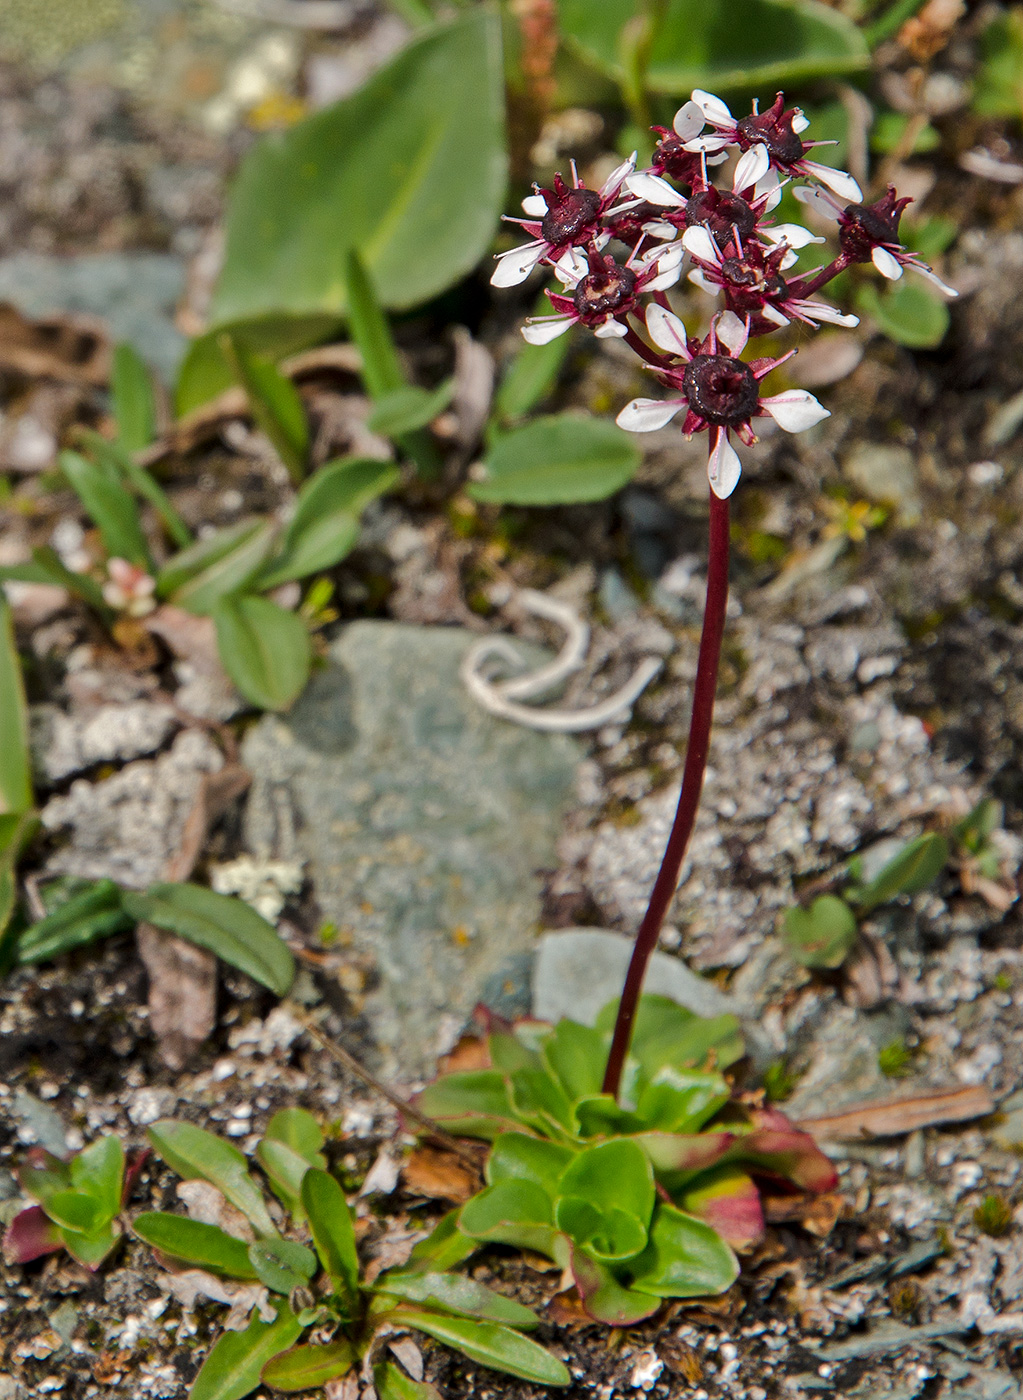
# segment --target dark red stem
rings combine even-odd
[[[818,290],[850,266],[850,261],[844,254],[840,254],[836,259],[815,274],[809,274],[797,279],[793,279],[787,284],[790,295],[806,298]]]
[[[645,915],[639,927],[620,1002],[603,1083],[603,1092],[617,1097],[623,1068],[630,1044],[635,1014],[648,962],[657,945],[659,933],[677,887],[679,875],[695,822],[707,761],[714,702],[727,605],[729,549],[729,504],[712,493],[710,497],[709,543],[707,591],[681,793],[675,819]]]

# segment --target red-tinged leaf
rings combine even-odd
[[[730,1130],[697,1134],[676,1134],[664,1132],[650,1132],[635,1135],[633,1139],[644,1149],[651,1161],[656,1173],[692,1173],[704,1170],[718,1163],[736,1141],[736,1135]]]
[[[40,1206],[31,1206],[18,1213],[12,1220],[3,1237],[3,1257],[10,1264],[23,1264],[57,1251],[63,1247],[58,1228],[45,1214]]]
[[[610,1270],[573,1245],[571,1251],[571,1269],[584,1309],[589,1316],[600,1322],[619,1327],[629,1326],[650,1316],[661,1306],[661,1299],[650,1294],[639,1293],[624,1286],[615,1279]]]
[[[756,1173],[764,1173],[786,1180],[803,1189],[814,1192],[833,1191],[838,1183],[837,1172],[829,1159],[820,1149],[810,1135],[796,1128],[786,1116],[777,1109],[766,1108],[752,1111],[753,1131],[738,1137],[723,1160],[744,1164]]]
[[[714,1169],[698,1178],[694,1184],[678,1196],[677,1203],[681,1209],[707,1223],[735,1250],[749,1250],[762,1239],[765,1229],[764,1218],[759,1193],[755,1184],[745,1172],[731,1167]]]
[[[152,1150],[147,1147],[132,1156],[126,1165],[121,1198],[121,1204],[122,1210],[128,1204],[147,1160]]]

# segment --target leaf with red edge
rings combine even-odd
[[[795,1127],[789,1119],[777,1109],[765,1108],[751,1111],[753,1130],[738,1137],[721,1160],[744,1165],[755,1173],[763,1173],[790,1182],[804,1190],[822,1192],[834,1190],[838,1182],[837,1172],[828,1157],[823,1153],[809,1134]]]
[[[609,1269],[595,1260],[574,1244],[571,1249],[571,1271],[586,1313],[597,1321],[614,1326],[629,1326],[650,1316],[661,1306],[661,1299],[650,1294],[640,1293],[626,1287],[617,1280]]]
[[[147,1147],[130,1157],[125,1170],[121,1198],[121,1204],[122,1210],[128,1204],[147,1160],[151,1153],[151,1149]]]
[[[737,1139],[733,1131],[715,1131],[696,1134],[678,1134],[657,1131],[634,1135],[632,1140],[638,1143],[648,1155],[657,1175],[683,1173],[687,1175],[703,1171],[718,1163]]]
[[[677,1196],[677,1203],[681,1209],[707,1223],[735,1250],[749,1250],[762,1239],[765,1231],[765,1223],[758,1189],[748,1174],[734,1167],[720,1167],[703,1174],[690,1186]]]
[[[24,1264],[64,1248],[57,1226],[45,1214],[39,1205],[25,1208],[13,1218],[3,1237],[3,1255],[8,1264]]]

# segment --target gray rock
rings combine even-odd
[[[247,735],[242,756],[254,777],[246,815],[247,844],[257,854],[304,861],[323,915],[338,926],[349,945],[375,963],[364,1007],[388,1074],[417,1075],[430,1071],[440,1041],[457,1031],[479,998],[518,994],[540,910],[536,871],[556,863],[554,845],[563,812],[571,800],[579,750],[571,739],[526,731],[481,712],[463,691],[457,669],[475,634],[452,628],[429,628],[366,621],[351,624],[331,646],[328,666],[315,677],[289,717],[267,716]]]
[[[883,1076],[877,1058],[883,1048],[906,1034],[910,1024],[909,1013],[899,1004],[872,1013],[866,1014],[832,1000],[815,1023],[808,1023],[799,1039],[794,1068],[803,1072],[794,1092],[784,1105],[785,1112],[794,1119],[825,1115],[867,1100],[910,1096],[914,1090],[937,1087],[914,1079],[897,1081]]]
[[[858,444],[842,459],[842,473],[872,501],[895,503],[899,522],[908,525],[919,519],[921,513],[916,466],[910,449],[897,445],[863,442]]]
[[[115,341],[127,341],[168,380],[172,379],[186,344],[172,317],[185,288],[184,260],[171,255],[151,253],[101,253],[57,258],[26,252],[0,258],[0,300],[12,303],[27,316],[37,317],[56,312],[82,312],[104,318]]]
[[[64,1124],[54,1109],[24,1089],[16,1091],[10,1115],[20,1126],[19,1136],[22,1141],[37,1145],[54,1155],[62,1157],[67,1153]]]
[[[31,706],[31,742],[35,766],[54,782],[102,762],[125,762],[157,751],[179,722],[171,705],[138,699],[124,704],[104,705],[86,714],[66,714],[55,705],[43,704]]]

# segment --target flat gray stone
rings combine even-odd
[[[912,452],[902,445],[860,442],[842,460],[843,475],[864,493],[869,500],[884,503],[895,503],[898,520],[904,524],[914,523],[920,518],[921,510],[917,469]]]
[[[555,843],[564,811],[572,799],[579,748],[567,736],[538,734],[494,718],[473,705],[457,673],[465,650],[479,638],[466,630],[363,621],[349,625],[330,648],[328,665],[313,680],[289,717],[265,716],[246,737],[242,755],[254,778],[246,815],[246,840],[254,854],[304,860],[324,918],[336,923],[346,944],[373,961],[364,1008],[388,1073],[412,1077],[431,1072],[439,1044],[460,1027],[478,1000],[524,1012],[528,1006],[525,984],[540,911],[537,871],[556,864]]]

